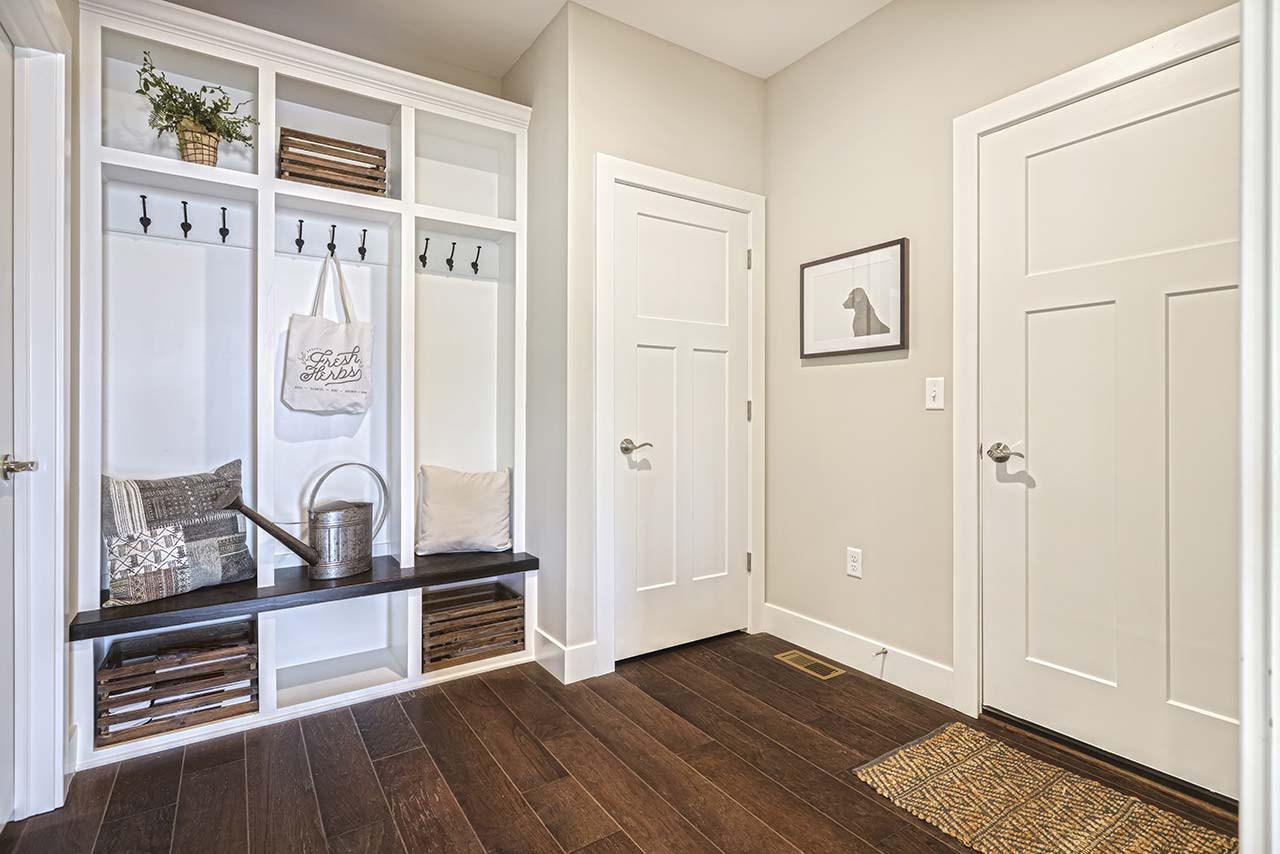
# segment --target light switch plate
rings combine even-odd
[[[848,547],[846,557],[846,574],[850,577],[862,579],[862,551],[858,548]]]
[[[945,379],[941,377],[934,377],[925,379],[925,410],[941,410],[945,409]]]

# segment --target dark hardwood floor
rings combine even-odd
[[[535,664],[499,671],[78,773],[64,809],[7,826],[0,838],[0,854],[61,854],[65,852],[174,852],[180,854],[256,852],[474,852],[620,854],[631,852],[863,852],[943,854],[967,849],[873,794],[852,772],[858,765],[950,721],[968,720],[1026,751],[1224,832],[1235,833],[1235,817],[1100,761],[986,719],[975,723],[942,706],[855,672],[824,683],[776,661],[772,654],[794,647],[768,635],[733,635],[623,664],[611,675],[565,687]]]

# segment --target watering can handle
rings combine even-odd
[[[311,493],[307,506],[308,518],[314,508],[315,502],[320,489],[327,478],[340,469],[349,466],[353,466],[363,468],[373,475],[379,486],[381,493],[381,506],[371,537],[376,537],[385,521],[388,512],[389,496],[389,490],[384,478],[374,467],[360,462],[346,462],[334,466],[325,471],[315,485]]]

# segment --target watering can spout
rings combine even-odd
[[[230,509],[238,511],[248,518],[309,565],[314,566],[320,562],[321,558],[319,550],[295,537],[251,508],[244,504],[240,487],[232,486],[214,500],[214,509]]]

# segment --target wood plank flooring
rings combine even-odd
[[[968,849],[879,798],[853,774],[856,766],[951,721],[966,720],[1029,752],[1226,833],[1235,833],[1235,817],[1103,762],[992,721],[972,721],[942,706],[855,672],[824,683],[776,661],[773,654],[795,647],[769,635],[736,634],[621,664],[612,675],[565,687],[535,664],[473,677],[82,772],[74,777],[65,808],[7,826],[0,835],[0,854],[90,854],[94,852],[413,854],[426,851],[477,854],[635,854],[639,852],[950,854]]]

